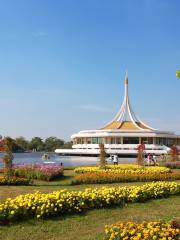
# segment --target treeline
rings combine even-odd
[[[71,148],[72,146],[72,142],[66,142],[63,140],[53,136],[49,137],[44,140],[43,139],[39,137],[35,137],[30,140],[25,139],[24,137],[20,137],[13,139],[13,152],[25,152],[34,151],[43,152],[41,151],[50,152],[54,152],[55,149],[60,148]]]

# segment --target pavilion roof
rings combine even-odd
[[[137,117],[132,109],[129,99],[128,90],[128,76],[126,71],[125,80],[125,90],[124,99],[119,111],[118,112],[112,121],[106,124],[101,130],[106,130],[104,129],[111,130],[109,129],[130,130],[138,130],[151,131],[158,130],[149,126],[143,122]]]

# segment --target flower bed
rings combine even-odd
[[[180,179],[180,173],[156,173],[158,172],[152,173],[146,172],[142,173],[136,172],[132,173],[110,172],[94,172],[90,173],[84,173],[77,176],[75,176],[74,181],[73,179],[72,184],[100,184],[107,183],[126,182],[136,182],[157,181],[163,181],[176,180]]]
[[[1,177],[0,178],[0,185],[29,185],[31,183],[30,179],[23,178],[17,177],[10,177],[8,178],[3,176]]]
[[[135,173],[133,172],[140,173],[165,173],[170,172],[170,169],[166,167],[152,166],[146,166],[146,167],[133,164],[121,164],[117,165],[107,165],[103,168],[95,166],[93,167],[79,167],[74,169],[75,173],[99,172],[110,172],[127,173]]]
[[[158,222],[141,222],[143,223],[128,222],[126,223],[121,222],[114,224],[105,226],[105,233],[106,235],[105,240],[154,240],[179,240],[180,238],[180,229],[176,228],[172,225],[168,223]]]
[[[167,197],[171,195],[180,193],[180,183],[174,182],[157,182],[140,186],[120,187],[113,187],[91,188],[86,189],[83,191],[72,191],[62,190],[54,192],[47,194],[43,194],[38,192],[31,194],[21,195],[13,199],[8,198],[4,203],[0,203],[0,223],[3,224],[7,223],[9,221],[35,217],[38,218],[47,218],[53,216],[60,216],[63,214],[78,213],[84,210],[92,209],[97,208],[106,208],[114,206],[122,206],[126,203],[138,202],[142,202],[151,199],[158,198]]]
[[[58,164],[20,164],[18,165],[14,165],[13,167],[13,171],[15,176],[26,177],[26,178],[43,180],[47,181],[51,181],[63,175],[63,167]]]
[[[180,161],[176,161],[178,162],[169,162],[165,163],[165,166],[172,169],[180,169]]]

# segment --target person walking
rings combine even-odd
[[[113,161],[114,165],[118,165],[118,156],[116,155],[113,156]]]
[[[147,156],[147,165],[149,166],[151,162],[151,156],[150,152]]]
[[[156,155],[153,155],[152,159],[153,161],[154,166],[158,165],[157,164],[157,159]]]

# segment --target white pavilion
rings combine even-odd
[[[176,135],[172,132],[160,131],[147,125],[136,116],[132,108],[129,100],[128,87],[128,76],[126,72],[125,81],[125,90],[124,99],[119,111],[113,119],[113,120],[100,129],[94,130],[89,130],[81,131],[71,136],[73,143],[72,149],[56,149],[55,152],[61,155],[80,155],[95,156],[99,155],[99,144],[104,143],[105,148],[107,155],[116,154],[120,156],[133,156],[137,154],[137,149],[138,145],[142,143],[145,144],[145,154],[151,153],[157,155],[166,154],[170,150],[170,146],[174,145],[180,145],[180,135]]]

